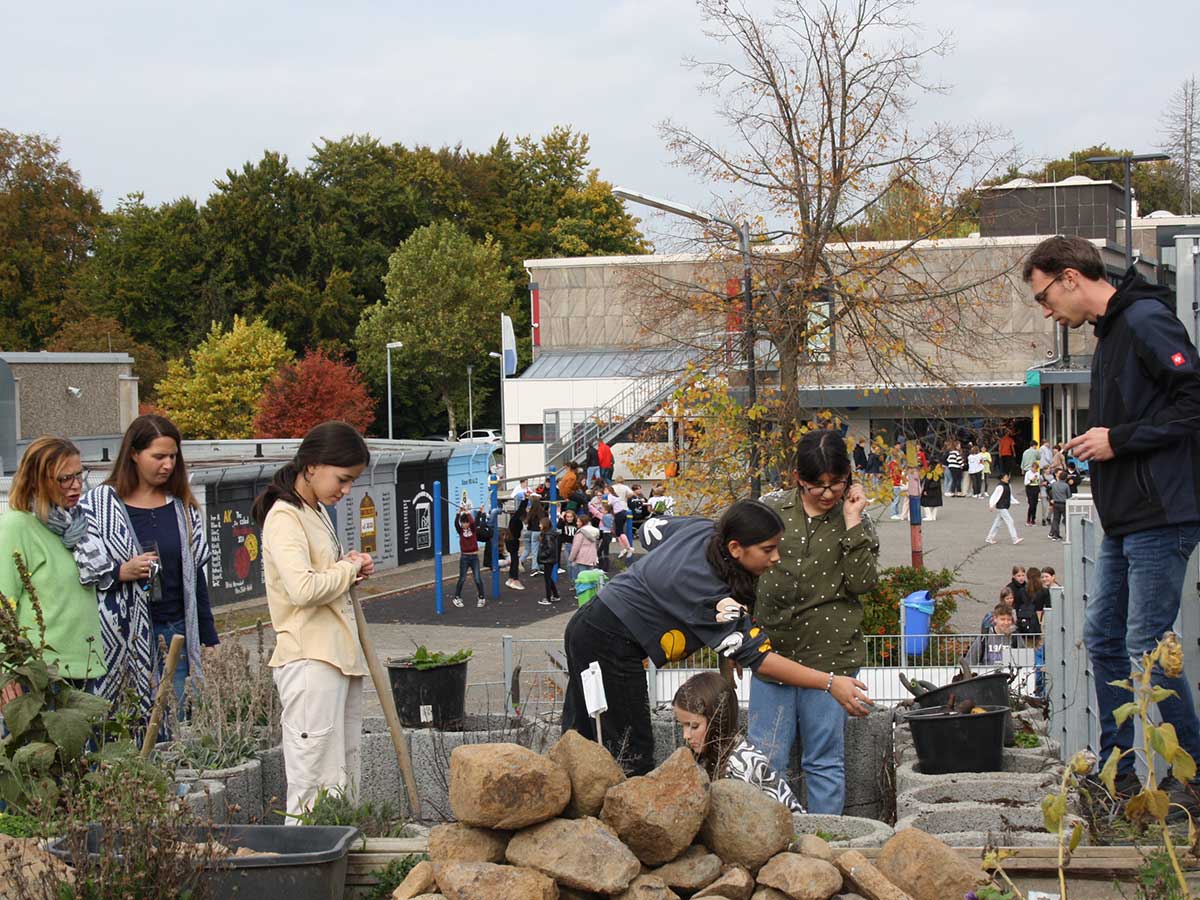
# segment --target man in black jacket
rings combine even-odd
[[[1097,588],[1088,605],[1084,638],[1094,669],[1101,726],[1102,762],[1116,749],[1129,751],[1133,738],[1132,717],[1118,728],[1113,709],[1133,699],[1127,691],[1108,683],[1129,677],[1131,665],[1171,629],[1179,611],[1187,562],[1200,539],[1200,358],[1175,312],[1171,291],[1146,283],[1132,267],[1115,288],[1106,279],[1099,253],[1089,241],[1074,237],[1055,237],[1038,244],[1024,266],[1024,276],[1045,316],[1072,328],[1093,322],[1097,339],[1090,386],[1090,429],[1069,441],[1065,450],[1088,462],[1094,500],[1105,534],[1097,565]],[[1177,693],[1158,702],[1162,718],[1174,726],[1180,747],[1200,762],[1200,728],[1186,676],[1170,677],[1156,668],[1153,682]],[[1159,785],[1173,802],[1200,813],[1200,781],[1184,785],[1170,776]],[[1125,796],[1140,789],[1131,753],[1121,759],[1116,787]],[[1183,811],[1172,805],[1170,819],[1183,819]]]

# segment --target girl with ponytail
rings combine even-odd
[[[734,503],[716,523],[702,518],[650,517],[641,528],[642,544],[650,551],[607,584],[593,601],[580,608],[568,625],[565,633],[569,678],[563,713],[563,725],[595,740],[594,724],[587,712],[580,675],[593,662],[599,662],[608,706],[603,725],[603,742],[631,775],[642,775],[653,767],[654,751],[647,686],[642,660],[648,656],[657,666],[683,659],[702,646],[708,646],[736,665],[788,684],[826,691],[852,715],[865,715],[869,709],[863,682],[798,664],[773,652],[770,636],[753,615],[758,578],[779,562],[784,525],[777,512],[758,500],[742,500]]]
[[[361,435],[349,424],[331,421],[314,427],[303,439],[294,459],[279,470],[266,490],[256,499],[252,513],[262,527],[264,571],[269,608],[277,640],[270,662],[282,704],[282,724],[289,822],[310,808],[320,788],[336,789],[353,799],[358,789],[362,716],[362,681],[368,670],[358,638],[349,595],[351,586],[375,571],[371,555],[344,550],[326,508],[344,498],[369,461],[369,451]]]

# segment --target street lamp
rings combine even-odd
[[[473,433],[473,391],[472,387],[473,375],[473,365],[468,364],[468,391],[469,413],[469,431]]]
[[[736,223],[677,203],[616,186],[612,191],[613,196],[706,224],[716,223],[727,226],[736,233],[742,258],[743,276],[745,342],[745,360],[749,406],[753,407],[757,401],[755,346],[755,332],[752,302],[752,279],[749,226],[747,222]],[[761,495],[761,481],[759,471],[759,424],[757,418],[748,417],[750,445],[751,496],[756,499]]]
[[[391,360],[391,351],[394,349],[402,349],[403,343],[399,341],[386,342],[387,395],[388,419],[388,439],[393,440],[393,416]]]
[[[1170,155],[1163,153],[1150,153],[1148,154],[1130,154],[1097,156],[1086,158],[1082,162],[1095,164],[1110,163],[1122,163],[1124,168],[1125,212],[1125,253],[1127,270],[1133,263],[1132,232],[1132,194],[1131,173],[1133,163],[1142,162],[1170,160]]]

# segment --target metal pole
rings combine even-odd
[[[435,571],[435,606],[437,615],[442,615],[444,611],[443,556],[444,541],[443,526],[444,514],[442,492],[442,483],[436,479],[433,483],[433,524],[435,551],[434,555]]]
[[[549,517],[555,530],[558,526],[558,515],[557,508],[558,504],[557,479],[557,470],[556,466],[549,466],[548,471],[550,476],[549,497]],[[551,579],[556,584],[558,580],[558,571],[561,558],[561,545],[556,554],[551,570]],[[557,542],[557,534],[553,539]]]
[[[1133,159],[1127,155],[1124,159],[1125,193],[1125,244],[1126,270],[1133,264],[1132,231],[1132,193],[1131,174]]]
[[[745,361],[747,373],[748,407],[754,407],[757,402],[757,389],[755,347],[756,340],[752,292],[752,277],[749,223],[744,221],[738,225],[737,230],[743,265],[744,320],[745,334]],[[748,416],[750,451],[750,479],[751,497],[756,500],[761,494],[761,482],[759,458],[759,424],[756,416]]]
[[[923,543],[921,509],[921,489],[919,471],[919,467],[909,467],[908,472],[908,495],[910,518],[911,563],[913,568],[923,568]]]
[[[391,351],[391,347],[387,345],[386,350],[387,387],[388,439],[393,440],[393,423],[392,400],[392,379],[390,357]]]
[[[1196,237],[1192,245],[1193,277],[1193,300],[1192,304],[1193,318],[1193,343],[1200,347],[1200,237]]]
[[[469,431],[474,432],[473,421],[473,393],[472,389],[473,373],[473,366],[468,364],[468,389],[469,411]]]
[[[503,462],[503,471],[506,476],[510,474],[507,468],[507,450],[504,395],[505,379],[505,363],[503,341],[503,315],[502,317],[502,345],[498,360],[499,366],[500,390],[501,440],[501,450]]]
[[[493,474],[489,479],[490,490],[489,495],[490,502],[489,517],[492,527],[492,587],[493,599],[498,600],[500,596],[499,545],[500,541],[498,489],[499,479]]]
[[[503,690],[505,696],[506,712],[510,717],[516,714],[512,698],[512,683],[514,668],[513,635],[502,635]]]

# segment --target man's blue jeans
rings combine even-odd
[[[907,499],[905,486],[893,486],[893,500],[889,511],[889,515],[896,516],[901,514],[901,503]]]
[[[1115,708],[1134,699],[1129,691],[1108,685],[1109,681],[1129,679],[1133,660],[1139,664],[1143,653],[1153,650],[1158,639],[1172,629],[1180,608],[1182,586],[1189,558],[1200,539],[1200,523],[1149,529],[1119,537],[1104,537],[1097,563],[1097,588],[1086,609],[1084,639],[1094,672],[1101,727],[1101,764],[1105,763],[1114,748],[1131,749],[1135,730],[1132,717],[1118,728],[1113,715]],[[1164,721],[1173,724],[1181,747],[1200,761],[1200,728],[1186,675],[1171,679],[1156,668],[1152,682],[1179,693],[1158,703],[1158,709]],[[1134,771],[1133,755],[1123,757],[1119,767],[1122,774]]]
[[[590,491],[595,480],[601,477],[601,469],[598,465],[593,467],[587,467],[585,475],[585,490]]]
[[[748,741],[768,757],[773,769],[784,778],[798,729],[803,743],[802,766],[807,797],[806,808],[809,813],[839,815],[843,812],[845,794],[844,731],[847,714],[836,700],[823,690],[805,689],[768,682],[754,677],[750,693]]]

